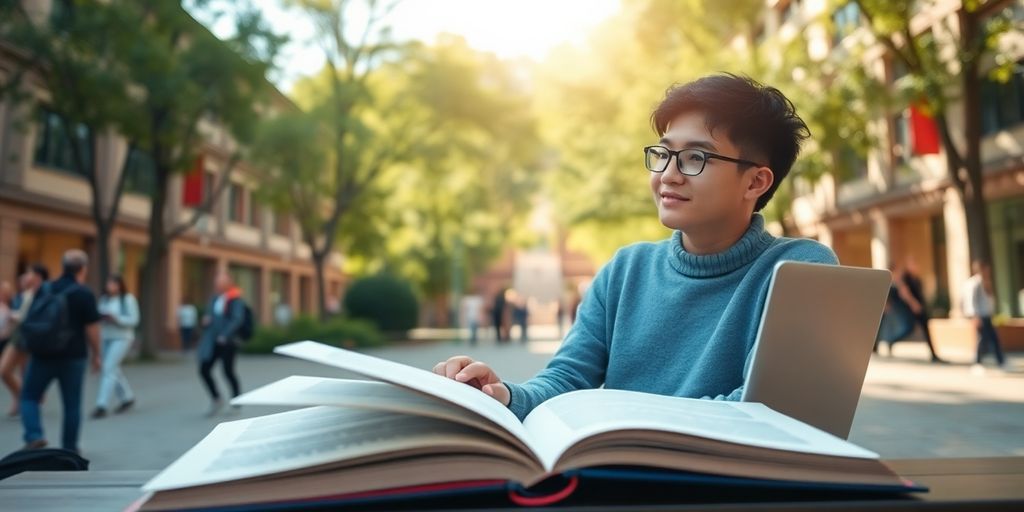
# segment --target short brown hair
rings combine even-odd
[[[670,122],[679,115],[689,112],[701,112],[705,115],[707,129],[712,133],[718,128],[724,129],[727,136],[741,151],[739,158],[763,162],[774,172],[774,183],[756,202],[754,211],[759,211],[765,206],[793,166],[802,144],[810,135],[807,125],[796,113],[794,104],[779,89],[763,85],[751,78],[728,74],[716,74],[670,88],[651,116],[652,127],[658,135],[664,135]]]

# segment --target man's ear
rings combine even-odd
[[[774,182],[774,174],[770,168],[762,166],[754,168],[749,171],[751,177],[749,183],[748,188],[744,196],[745,198],[755,200],[760,197],[770,189]]]

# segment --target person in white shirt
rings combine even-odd
[[[477,341],[477,334],[484,305],[484,300],[482,296],[474,294],[462,297],[462,317],[465,324],[468,328],[470,332],[469,342],[475,345]]]
[[[195,330],[198,324],[198,310],[192,303],[184,302],[178,307],[177,314],[182,351],[187,353],[192,347],[192,342],[195,338]]]
[[[106,293],[101,297],[97,308],[101,316],[102,368],[95,409],[91,417],[95,419],[106,417],[111,396],[116,393],[121,404],[113,412],[120,413],[128,410],[134,405],[135,399],[133,392],[121,368],[121,364],[135,338],[135,329],[141,319],[137,299],[127,291],[123,278],[116,274],[110,276],[106,284]]]
[[[975,369],[980,369],[983,358],[990,346],[1000,366],[1005,366],[1006,362],[997,333],[992,322],[992,318],[995,312],[991,267],[986,263],[980,260],[975,260],[972,264],[973,275],[965,283],[963,298],[963,307],[965,316],[973,319],[978,335]]]

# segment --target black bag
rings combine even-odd
[[[243,308],[243,320],[236,333],[238,337],[244,342],[248,342],[252,337],[254,333],[254,319],[252,311],[249,305],[242,298],[237,298],[232,301],[240,301]]]
[[[25,471],[75,471],[88,470],[89,461],[73,451],[60,448],[45,448],[41,449],[18,450],[0,460],[0,480],[10,477]]]
[[[72,284],[60,292],[50,292],[48,287],[40,288],[19,328],[20,342],[31,355],[45,357],[58,354],[65,350],[74,334],[70,319],[67,298],[69,294],[77,289],[79,285]]]

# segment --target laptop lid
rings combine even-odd
[[[775,267],[754,348],[753,362],[749,368],[742,400],[764,403],[773,409],[844,439],[848,438],[891,281],[891,273],[885,270],[803,263],[786,261],[778,263]]]

